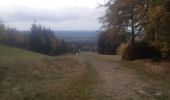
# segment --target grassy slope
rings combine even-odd
[[[53,100],[60,99],[75,100],[76,98],[81,99],[88,99],[87,93],[83,91],[89,88],[86,88],[87,82],[90,80],[88,75],[90,71],[88,71],[88,67],[86,67],[86,64],[79,59],[80,58],[74,56],[70,56],[52,57],[36,53],[18,49],[1,46],[0,47],[0,98],[3,100]]]
[[[150,84],[149,86],[145,88],[145,92],[146,90],[150,95],[154,96],[156,100],[170,100],[170,80],[169,80],[170,78],[167,76],[162,76],[160,72],[160,74],[155,74],[155,73],[151,71],[147,71],[149,70],[146,68],[151,66],[146,66],[144,65],[140,62],[124,61],[119,62],[123,65],[122,66],[129,68],[135,71],[136,73],[137,74],[138,74],[140,80],[147,82]],[[160,93],[159,95],[155,95],[155,94],[158,90]],[[163,65],[162,67],[164,67]]]
[[[5,100],[76,100],[74,99],[81,100],[90,100],[91,91],[93,84],[96,84],[96,74],[94,70],[88,61],[88,54],[85,54],[86,56],[79,57],[70,55],[68,56],[52,57],[40,54],[19,49],[0,46],[0,99]],[[162,79],[162,78],[154,74],[148,73],[143,69],[141,64],[127,61],[120,61],[123,66],[133,69],[139,76],[140,80],[146,81],[152,85],[146,87],[146,91],[153,96],[156,91],[161,91],[162,95],[158,96],[154,96],[156,100],[169,100],[170,90],[169,80]],[[113,61],[119,62],[119,58],[120,57],[114,56],[103,56],[97,59],[108,62],[115,62]]]

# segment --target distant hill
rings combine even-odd
[[[99,31],[55,31],[56,36],[60,39],[63,39],[68,42],[91,42],[95,43],[97,40],[97,36],[98,38]]]

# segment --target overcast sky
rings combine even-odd
[[[103,4],[105,0],[0,0],[0,18],[6,26],[15,27],[20,30],[28,30],[35,19],[37,23],[45,25],[53,29],[54,30],[97,30],[99,29],[101,25],[99,24],[98,19],[100,17],[104,14],[104,10],[102,8],[98,8],[98,4]]]

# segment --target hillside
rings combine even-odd
[[[0,96],[1,100],[55,100],[60,98],[64,98],[67,94],[69,98],[70,96],[71,95],[64,93],[69,91],[70,90],[65,88],[69,88],[71,84],[74,84],[75,77],[80,76],[81,76],[82,72],[83,66],[80,62],[76,57],[64,57],[66,56],[58,57],[52,57],[23,50],[19,49],[1,46],[0,47]]]
[[[170,98],[169,96],[170,92],[169,78],[165,78],[165,79],[160,76],[148,72],[143,69],[143,65],[139,62],[122,61],[119,56],[99,55],[95,53],[91,52],[84,52],[77,56],[75,55],[65,55],[54,57],[48,56],[14,48],[0,46],[0,99],[3,100],[169,100]]]

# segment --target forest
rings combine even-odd
[[[161,59],[168,59],[170,55],[170,0],[110,0],[103,4],[102,3],[101,7],[105,7],[106,9],[105,15],[99,18],[103,26],[102,27],[102,31],[98,39],[98,52],[102,54],[116,54],[121,55],[122,58],[127,60],[131,60],[147,58],[151,58],[156,60]]]
[[[2,23],[0,25],[0,42],[2,45],[19,48],[28,50],[32,51],[49,55],[57,55],[64,54],[68,52],[68,47],[67,43],[63,40],[60,40],[56,37],[55,32],[45,26],[39,24],[33,23],[29,31],[20,31],[15,28],[4,27],[6,26]]]
[[[93,51],[97,51],[100,55],[101,54],[121,55],[122,59],[131,60],[147,58],[157,59],[169,59],[170,51],[170,39],[169,41],[170,36],[169,31],[170,33],[170,1],[168,0],[112,0],[108,0],[105,4],[101,4],[100,6],[106,8],[105,15],[100,17],[99,21],[102,25],[98,38],[98,42],[94,44],[92,48],[95,48],[95,45],[97,45],[97,50],[94,49]],[[7,46],[20,48],[50,55],[58,55],[67,53],[73,51],[71,46],[63,40],[57,38],[54,31],[47,27],[36,23],[36,22],[32,24],[30,30],[26,31],[20,31],[15,28],[6,27],[1,21],[0,28],[0,43]],[[89,41],[85,41],[88,47]],[[78,43],[78,41],[75,43],[74,44]],[[86,48],[87,50],[90,48]]]

